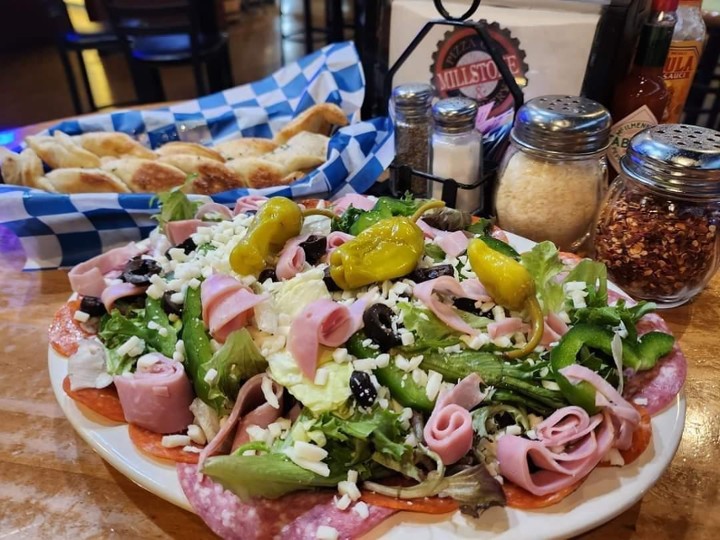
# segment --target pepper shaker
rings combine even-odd
[[[461,97],[439,100],[432,108],[434,127],[431,143],[431,170],[433,175],[442,178],[451,178],[460,184],[472,185],[482,177],[482,135],[474,129],[478,108],[477,103],[472,99]],[[456,209],[473,212],[481,206],[482,186],[471,189],[457,189]],[[442,184],[435,182],[433,186],[433,198],[442,199]]]
[[[720,132],[705,128],[687,125],[665,124],[645,129],[631,139],[627,152],[620,162],[620,174],[610,187],[608,197],[599,217],[595,238],[596,258],[605,263],[613,280],[628,293],[636,298],[654,301],[661,307],[672,307],[683,304],[701,292],[713,276],[720,262],[720,236],[717,229],[720,224]]]
[[[400,85],[395,88],[392,93],[393,119],[395,130],[395,146],[396,154],[395,165],[405,165],[422,172],[429,172],[429,141],[431,132],[430,113],[430,107],[433,94],[433,87],[428,84],[413,83]],[[428,180],[413,176],[409,188],[414,196],[422,198],[427,197],[428,191]]]

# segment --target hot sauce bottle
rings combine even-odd
[[[611,129],[608,159],[615,172],[619,171],[619,163],[634,135],[646,128],[656,125],[662,120],[671,95],[663,78],[663,70],[672,40],[674,28],[677,20],[676,15],[679,0],[653,0],[653,9],[650,19],[643,27],[632,68],[629,73],[618,85],[615,89],[611,110],[612,117],[615,122]]]
[[[662,123],[679,123],[699,63],[706,34],[706,29],[701,10],[702,0],[680,0],[677,12],[677,23],[674,30],[672,42],[664,68],[663,75],[671,96]]]

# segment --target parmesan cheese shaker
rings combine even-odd
[[[478,108],[477,103],[472,99],[461,97],[439,100],[432,108],[434,127],[430,148],[431,160],[431,170],[433,175],[445,179],[453,179],[460,184],[470,185],[480,180],[482,167],[482,135],[474,129]],[[472,212],[480,208],[482,185],[471,190],[457,189],[456,209]],[[433,198],[442,199],[442,184],[435,182],[433,186]]]
[[[607,189],[607,167],[605,152],[608,146],[611,120],[609,112],[597,102],[581,97],[550,95],[530,100],[518,110],[510,138],[510,145],[500,166],[495,194],[495,210],[499,226],[506,230],[537,241],[551,240],[563,251],[574,251],[590,236],[599,208]]]

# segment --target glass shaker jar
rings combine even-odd
[[[482,135],[474,129],[478,106],[474,100],[462,97],[455,97],[438,101],[432,108],[432,114],[434,125],[430,148],[430,166],[432,174],[441,178],[452,178],[459,184],[472,185],[482,177]],[[455,208],[472,213],[480,207],[481,186],[470,190],[458,189]],[[433,181],[432,194],[435,199],[442,199],[443,184]]]
[[[536,241],[551,240],[563,251],[574,251],[589,237],[597,218],[597,213],[607,189],[607,168],[605,151],[609,144],[610,114],[601,104],[585,98],[568,96],[546,96],[532,99],[520,108],[516,116],[510,139],[511,143],[500,166],[495,194],[495,210],[499,226],[504,229]]]
[[[433,87],[428,84],[413,83],[396,86],[392,93],[393,118],[395,133],[395,165],[405,165],[419,171],[429,172],[429,143],[432,127],[430,119],[430,108],[433,95]],[[409,189],[417,197],[428,197],[428,181],[422,178],[412,177]]]
[[[613,182],[598,221],[595,240],[596,258],[605,263],[614,282],[635,298],[655,301],[662,307],[672,307],[685,303],[703,290],[717,269],[720,259],[718,229],[720,218],[720,132],[696,126],[665,124],[646,129],[633,137],[621,164],[620,176]]]

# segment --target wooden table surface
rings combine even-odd
[[[176,538],[187,539],[212,538],[212,534],[197,517],[160,499],[132,483],[107,464],[82,441],[64,417],[52,391],[47,370],[47,328],[54,311],[69,297],[70,289],[65,271],[19,272],[23,257],[13,238],[0,232],[0,351],[0,482],[0,539],[39,538]],[[682,444],[668,471],[639,503],[609,523],[581,537],[588,540],[615,539],[716,539],[720,533],[720,362],[718,355],[720,321],[720,274],[693,304],[663,312],[689,360],[690,370],[685,390],[689,409]]]

